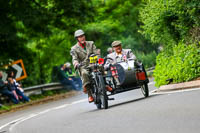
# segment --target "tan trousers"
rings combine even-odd
[[[82,67],[80,71],[81,77],[81,81],[82,79],[83,86],[85,86],[90,83],[89,75],[89,71],[87,69],[83,68]]]

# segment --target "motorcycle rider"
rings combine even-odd
[[[93,41],[86,41],[85,34],[83,30],[79,29],[80,30],[75,31],[74,36],[77,41],[77,42],[71,49],[70,53],[72,57],[72,61],[75,69],[78,70],[80,76],[83,83],[83,92],[88,94],[88,101],[93,103],[94,99],[91,94],[91,83],[89,77],[89,72],[86,68],[89,64],[89,55],[93,53],[94,54],[98,54],[98,52],[95,45]]]
[[[122,45],[121,41],[115,41],[112,43],[112,47],[114,50],[114,52],[107,55],[107,59],[108,58],[105,65],[105,68],[108,68],[110,64],[114,64],[118,62],[124,61],[128,59],[131,59],[136,60],[136,56],[132,53],[131,49],[122,49]]]
[[[107,70],[111,64],[113,65],[117,63],[122,61],[126,61],[127,59],[131,59],[136,60],[136,56],[132,53],[131,49],[122,49],[121,41],[114,41],[112,44],[112,46],[113,50],[115,51],[107,55],[107,58],[104,68]],[[121,86],[120,85],[120,82],[118,76],[116,75],[115,74],[114,78],[116,82],[117,87]]]

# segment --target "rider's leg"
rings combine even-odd
[[[81,72],[81,77],[83,84],[83,92],[86,93],[88,92],[90,82],[89,77],[89,73],[86,69],[82,69]]]
[[[83,91],[84,93],[88,93],[88,98],[89,102],[93,102],[94,100],[93,96],[92,98],[91,89],[91,85],[89,77],[89,73],[86,69],[82,69],[81,72],[81,76],[83,84]]]
[[[91,88],[91,84],[88,84],[83,87],[83,92],[86,94],[88,94],[88,100],[89,102],[93,102],[94,100],[93,96],[92,95]]]
[[[110,92],[114,89],[108,85],[106,85],[106,90]]]
[[[93,102],[94,100],[93,96],[92,95],[91,89],[89,89],[88,92],[88,100],[89,102]]]

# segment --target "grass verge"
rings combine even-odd
[[[0,114],[8,113],[9,112],[13,112],[24,109],[25,108],[30,107],[34,105],[43,104],[51,101],[55,101],[57,100],[66,98],[71,97],[79,93],[76,91],[57,90],[50,90],[52,91],[47,91],[43,92],[43,94],[34,95],[30,95],[29,98],[30,98],[30,102],[15,104],[16,105],[10,104],[5,104],[0,107]]]

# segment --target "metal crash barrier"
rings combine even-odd
[[[51,83],[40,85],[33,86],[25,88],[24,89],[24,93],[29,96],[29,95],[34,94],[40,94],[44,92],[42,91],[53,90],[63,89],[64,87],[61,83],[57,82],[58,83]]]
[[[45,91],[50,90],[56,90],[65,88],[61,83],[57,82],[58,83],[51,83],[40,85],[33,86],[25,88],[22,89],[24,89],[24,93],[28,96],[32,94],[41,94]],[[4,101],[8,100],[8,98],[4,96],[2,96],[1,92],[0,94],[0,101]]]
[[[57,82],[53,83],[51,83],[39,85],[29,87],[25,88],[22,89],[24,89],[24,93],[28,96],[32,94],[41,94],[45,91],[50,90],[56,90],[65,88],[61,83]],[[8,98],[3,96],[2,96],[1,92],[0,95],[0,101],[4,101]],[[150,67],[152,68],[148,68],[147,71],[148,72],[150,72],[154,70],[156,68],[154,67]]]

